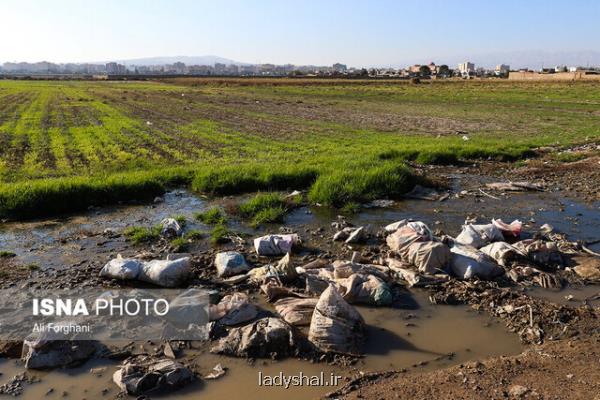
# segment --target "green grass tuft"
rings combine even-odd
[[[0,251],[0,258],[11,258],[16,256],[17,255],[13,252],[9,251],[2,250],[4,251]]]
[[[251,165],[241,165],[209,169],[198,172],[195,177],[192,186],[193,190],[212,194],[225,195],[238,194],[259,191],[282,190],[305,188],[310,186],[315,180],[318,174],[315,169],[303,167],[284,167],[283,164],[267,167],[249,164]]]
[[[287,203],[281,195],[274,193],[261,193],[239,206],[239,212],[242,217],[249,219],[251,219],[252,226],[256,227],[261,224],[266,223],[281,222],[287,210]]]
[[[159,224],[155,226],[150,228],[144,227],[140,227],[136,226],[127,228],[124,232],[124,235],[136,244],[147,242],[155,241],[160,237],[160,233],[162,228]]]
[[[182,169],[178,171],[167,171],[163,173],[143,172],[133,172],[103,177],[84,177],[52,178],[0,185],[0,217],[19,218],[23,219],[83,210],[92,205],[98,205],[114,204],[121,201],[142,200],[149,200],[164,192],[168,184],[176,185],[185,181],[188,176]]]
[[[171,218],[175,219],[182,228],[186,225],[187,221],[185,216],[183,215],[176,215]]]
[[[215,226],[211,232],[210,236],[210,240],[211,244],[216,245],[228,242],[230,240],[229,237],[230,233],[226,226],[223,224],[219,224]]]
[[[213,207],[203,212],[199,212],[195,214],[195,218],[205,224],[212,225],[226,223],[226,218],[218,207]]]
[[[411,190],[416,182],[416,178],[407,167],[401,164],[386,163],[369,167],[348,169],[344,168],[320,176],[311,189],[308,196],[310,200],[321,204],[340,208],[351,202],[360,203],[366,202],[380,198],[392,198],[397,197]]]

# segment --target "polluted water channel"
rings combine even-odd
[[[209,373],[219,362],[228,372],[218,380],[198,380],[182,389],[171,393],[152,393],[151,398],[186,399],[220,399],[225,398],[296,399],[317,398],[333,390],[334,386],[271,387],[260,385],[260,376],[323,375],[327,381],[332,374],[341,376],[340,385],[346,382],[345,378],[368,372],[405,369],[415,371],[438,369],[471,360],[479,360],[494,356],[519,354],[523,348],[516,335],[507,331],[503,324],[485,313],[477,312],[466,306],[430,305],[426,291],[406,288],[395,307],[356,307],[368,325],[363,357],[351,366],[329,365],[290,358],[278,361],[241,359],[210,354],[203,346],[185,351],[180,361],[192,360],[201,376]],[[160,201],[150,204],[117,206],[90,210],[82,214],[49,220],[4,223],[0,232],[0,248],[12,251],[21,264],[33,263],[42,268],[67,268],[91,262],[101,265],[116,254],[135,255],[141,250],[130,243],[121,235],[106,235],[107,230],[119,233],[129,226],[153,226],[166,216],[183,215],[190,222],[187,228],[209,231],[210,227],[195,221],[192,215],[213,206],[223,206],[222,200],[205,200],[185,191],[174,191],[165,194]],[[446,201],[402,200],[384,208],[371,208],[347,217],[348,221],[358,226],[367,225],[376,230],[392,222],[407,218],[422,221],[445,234],[456,235],[467,217],[476,217],[484,223],[496,217],[508,221],[519,219],[524,222],[524,229],[532,231],[546,223],[567,234],[571,240],[593,241],[598,239],[600,221],[599,204],[585,204],[551,193],[518,193],[501,200],[451,196]],[[43,371],[27,371],[35,382],[24,386],[23,399],[55,398],[90,399],[116,397],[119,391],[111,378],[119,362],[93,359],[78,367]],[[229,228],[252,237],[278,232],[282,225],[298,233],[306,247],[323,249],[335,254],[340,245],[331,241],[330,225],[337,217],[338,212],[325,208],[304,206],[289,212],[282,224],[267,225],[254,229],[238,221],[229,221]],[[598,292],[598,286],[551,291],[537,288],[528,290],[529,294],[562,304],[584,299]],[[25,371],[22,361],[2,359],[0,363],[0,385],[8,382],[10,378]],[[190,252],[206,249],[209,245],[205,243]],[[265,309],[272,306],[260,303]]]
[[[199,398],[206,399],[298,399],[317,398],[333,390],[336,386],[306,386],[286,388],[260,385],[259,378],[267,376],[297,376],[301,373],[307,376],[323,376],[328,383],[331,376],[341,376],[340,384],[346,383],[344,378],[355,375],[358,371],[368,372],[405,369],[422,371],[441,368],[471,360],[478,360],[493,356],[518,354],[522,347],[516,335],[508,332],[501,323],[484,314],[476,312],[465,306],[434,306],[429,304],[426,294],[418,289],[404,292],[397,308],[357,307],[367,324],[367,339],[364,349],[366,355],[354,365],[347,367],[316,363],[291,358],[279,361],[257,360],[250,365],[247,360],[221,356],[199,351],[193,362],[206,374],[219,362],[228,371],[221,379],[209,381],[200,380],[175,392],[151,394],[151,398],[162,398],[188,400]],[[117,363],[104,360],[92,360],[79,367],[45,371],[29,371],[27,375],[36,377],[40,382],[27,385],[20,399],[85,399],[112,398],[118,394],[118,389],[112,381],[112,375],[117,368]],[[0,363],[1,383],[5,383],[10,377],[24,371],[21,361],[4,360]],[[184,359],[194,355],[194,350],[185,351]]]

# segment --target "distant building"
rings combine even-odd
[[[220,75],[224,75],[226,71],[226,64],[220,63],[216,63],[215,62],[214,67],[215,74]]]
[[[110,63],[106,63],[105,68],[106,66],[106,73],[110,75],[123,75],[127,73],[127,69],[125,65],[119,64],[115,62],[108,62]]]
[[[408,69],[411,74],[419,74],[421,65],[419,64],[415,64],[411,66],[410,65],[409,69]]]
[[[347,65],[339,63],[335,63],[332,67],[333,71],[339,73],[345,73],[347,70]]]
[[[437,75],[438,71],[438,68],[434,62],[433,61],[428,64],[428,68],[430,69],[431,73],[431,75]]]
[[[462,63],[458,64],[458,69],[459,73],[463,76],[469,76],[474,74],[475,72],[475,64],[467,61],[467,62]]]
[[[501,65],[497,65],[494,71],[494,74],[498,76],[508,76],[510,70],[510,66],[505,64],[499,64]]]

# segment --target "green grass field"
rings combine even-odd
[[[322,82],[316,85],[280,79],[276,86],[260,80],[211,81],[205,78],[161,82],[0,81],[0,215],[4,217],[27,217],[61,212],[133,198],[151,197],[168,185],[190,185],[194,190],[219,194],[313,186],[309,197],[315,201],[338,206],[347,202],[400,193],[412,184],[411,172],[402,165],[407,160],[423,163],[454,163],[460,160],[487,158],[515,160],[531,155],[535,147],[600,140],[600,83],[452,82],[414,85],[406,83]]]

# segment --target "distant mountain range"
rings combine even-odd
[[[142,58],[133,59],[113,60],[119,63],[129,66],[150,66],[172,64],[176,62],[182,62],[188,65],[207,65],[214,66],[215,63],[219,63],[229,65],[247,65],[249,64],[217,56],[209,55],[203,56],[179,56],[163,57],[165,56]]]

